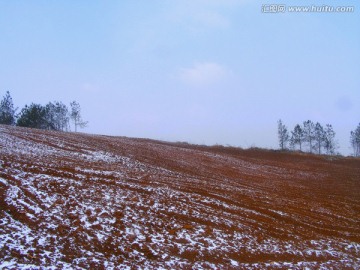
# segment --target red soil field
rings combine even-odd
[[[184,143],[171,143],[152,140],[47,131],[0,125],[0,269],[360,269],[360,158],[335,157],[255,149],[244,150],[232,147],[191,145]]]

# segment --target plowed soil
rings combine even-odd
[[[189,145],[185,143],[170,143],[153,140],[46,131],[5,126],[0,126],[0,269],[241,269],[360,269],[360,159],[311,155],[302,153],[284,153],[275,151],[255,149],[244,150],[230,147]]]

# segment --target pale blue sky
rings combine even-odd
[[[247,147],[253,146],[277,148],[277,121],[280,117],[289,129],[307,119],[332,124],[336,132],[343,154],[350,153],[349,134],[360,121],[360,5],[358,1],[284,1],[216,0],[70,1],[16,1],[0,0],[0,96],[9,90],[17,107],[33,102],[45,104],[49,101],[59,100],[65,103],[76,100],[81,104],[83,118],[89,121],[89,127],[82,131],[91,133],[140,137],[205,144],[220,144]],[[288,5],[308,5],[355,6],[355,11],[351,13],[298,13],[266,14],[261,12],[262,4],[284,3]]]

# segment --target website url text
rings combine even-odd
[[[355,7],[353,6],[332,6],[326,5],[318,6],[314,5],[308,6],[288,6],[284,4],[264,4],[261,8],[261,12],[264,13],[283,13],[287,12],[292,13],[350,13],[355,11]]]

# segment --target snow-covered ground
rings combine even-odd
[[[224,147],[205,147],[138,139],[45,131],[4,126],[0,126],[0,269],[203,269],[360,269],[360,160],[344,158],[330,161],[325,158],[300,154],[287,154],[268,151],[231,149]]]

